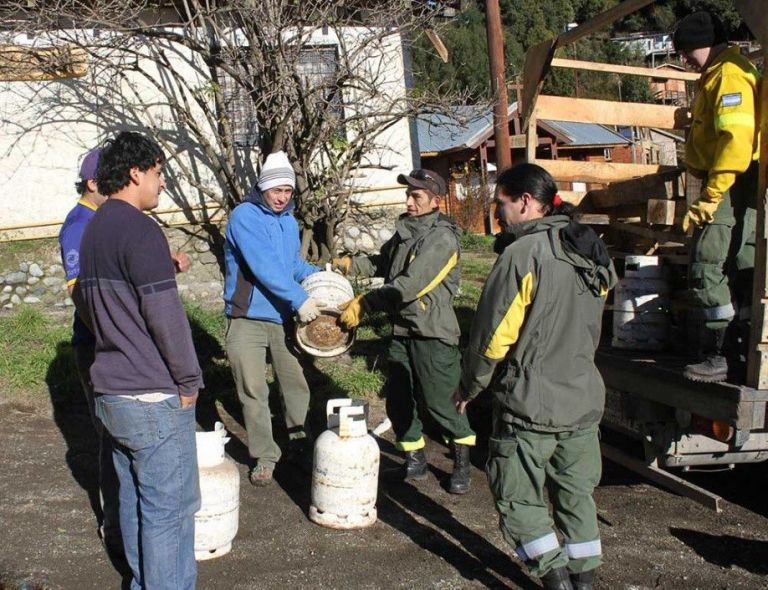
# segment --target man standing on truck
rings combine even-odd
[[[728,364],[723,351],[727,329],[739,312],[739,319],[748,320],[754,262],[755,207],[758,175],[758,129],[756,111],[759,75],[753,65],[740,54],[738,47],[728,47],[722,23],[709,12],[701,11],[682,18],[673,34],[674,46],[688,65],[702,73],[692,110],[692,125],[686,145],[686,164],[689,172],[704,181],[700,197],[691,204],[683,220],[683,229],[694,228],[688,282],[702,336],[699,348],[700,362],[688,365],[684,371],[686,377],[695,381],[714,382],[724,381],[728,375]]]
[[[423,480],[429,475],[419,408],[421,404],[438,424],[452,447],[454,466],[448,487],[449,493],[464,494],[470,490],[470,449],[476,438],[466,416],[457,412],[451,398],[460,378],[459,326],[452,304],[458,291],[460,274],[458,228],[439,209],[440,200],[448,193],[445,181],[437,172],[418,168],[407,175],[399,174],[397,182],[406,186],[406,212],[398,219],[394,236],[383,245],[378,255],[335,258],[334,265],[346,274],[384,277],[385,285],[344,303],[340,321],[349,328],[357,326],[365,312],[387,311],[393,320],[393,337],[388,351],[389,373],[386,389],[386,410],[395,430],[397,448],[406,452],[405,481]]]

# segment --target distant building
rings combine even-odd
[[[493,118],[491,110],[480,112],[473,107],[455,107],[453,115],[435,114],[421,116],[416,120],[422,166],[440,173],[449,180],[449,195],[444,204],[445,209],[465,229],[478,232],[495,232],[488,216],[488,202],[494,186],[496,169],[493,133]],[[643,160],[642,148],[606,126],[590,123],[537,120],[537,159],[546,160],[550,159],[605,162],[630,162]],[[525,137],[521,133],[517,103],[513,103],[508,110],[511,141],[511,159],[514,164],[525,158]],[[562,190],[585,191],[594,187],[585,183],[559,183]]]
[[[651,67],[655,67],[658,61],[664,62],[670,60],[675,55],[675,51],[671,34],[667,33],[649,32],[641,32],[612,38],[611,40],[633,50],[638,51],[644,56],[646,62],[650,63]]]
[[[651,78],[651,90],[654,100],[658,103],[679,106],[689,106],[689,96],[685,81],[662,78]],[[657,65],[655,69],[662,71],[668,70],[685,71],[685,67],[672,63]]]

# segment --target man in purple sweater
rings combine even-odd
[[[126,557],[133,573],[131,589],[193,589],[196,581],[196,565],[194,557],[194,515],[200,504],[195,441],[195,404],[202,380],[188,322],[178,294],[174,266],[165,236],[157,224],[142,212],[155,208],[165,184],[163,176],[164,155],[157,143],[138,133],[122,132],[103,147],[96,179],[100,192],[109,199],[99,208],[85,230],[80,247],[80,273],[73,295],[81,315],[95,337],[95,358],[90,373],[96,397],[95,412],[114,439],[113,460],[119,480],[120,521]]]

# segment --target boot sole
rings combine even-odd
[[[448,490],[450,494],[459,495],[463,495],[469,492],[470,491],[470,487],[469,486],[465,487],[455,487],[451,486]]]
[[[428,477],[428,473],[423,473],[425,474],[422,474],[407,476],[402,480],[407,482],[414,481],[422,481],[427,479]]]
[[[697,382],[708,383],[716,383],[723,382],[727,380],[727,374],[723,375],[705,376],[688,373],[684,373],[684,377],[689,380]]]

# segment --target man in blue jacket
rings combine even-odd
[[[287,344],[285,326],[296,314],[300,322],[312,322],[319,314],[318,303],[309,297],[300,284],[306,277],[320,270],[301,259],[298,224],[292,214],[294,203],[295,173],[284,151],[267,156],[256,187],[245,201],[235,208],[230,217],[226,232],[225,257],[226,273],[224,294],[225,312],[230,321],[225,344],[239,398],[242,405],[250,455],[255,461],[248,475],[252,485],[265,486],[272,482],[272,473],[282,453],[273,437],[266,379],[266,356],[269,349],[273,368],[284,402],[286,423],[292,452],[298,456],[310,452],[305,426],[310,394],[302,368]]]

